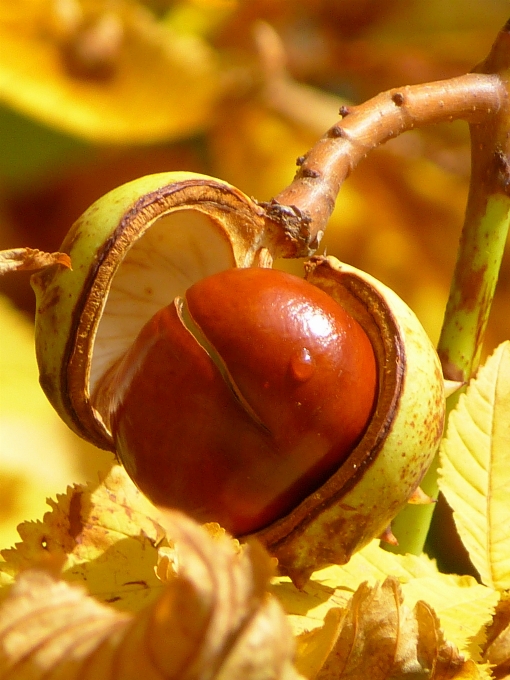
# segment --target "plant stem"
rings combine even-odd
[[[476,371],[479,364],[483,341],[508,232],[510,217],[510,113],[508,89],[510,78],[510,21],[499,35],[488,58],[477,68],[498,73],[499,78],[507,91],[507,95],[496,115],[489,117],[484,121],[471,124],[472,171],[466,214],[458,252],[457,261],[438,347],[445,378],[467,382]]]
[[[507,94],[495,115],[487,116],[484,121],[471,122],[472,171],[465,219],[438,349],[445,378],[466,382],[471,378],[478,368],[486,329],[510,223],[510,108]],[[399,541],[398,552],[411,552],[417,554],[422,552],[432,516],[433,506],[408,506],[394,521],[393,530]],[[477,69],[496,74],[508,94],[510,81],[510,21],[499,35],[488,57]],[[425,492],[434,497],[438,495],[437,460],[429,470],[422,485]],[[451,411],[458,398],[458,393],[449,398],[447,408]]]
[[[483,124],[501,109],[506,97],[506,89],[498,75],[471,73],[449,80],[391,89],[358,106],[344,107],[340,110],[342,119],[330,128],[306,155],[297,160],[299,169],[292,183],[266,205],[268,219],[299,231],[298,235],[291,235],[295,244],[295,251],[281,254],[292,257],[309,255],[316,249],[323,235],[341,185],[356,166],[374,148],[408,130],[430,124],[461,119],[474,124]]]

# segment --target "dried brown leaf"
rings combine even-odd
[[[438,574],[434,577],[428,576],[414,579],[402,587],[407,606],[411,607],[420,600],[426,601],[434,610],[441,622],[441,627],[447,639],[454,643],[462,654],[476,662],[482,662],[481,649],[486,640],[486,628],[492,620],[499,597],[497,592],[476,582],[473,577],[442,574]]]
[[[306,678],[316,678],[320,670],[323,666],[331,653],[338,637],[339,631],[342,625],[344,617],[344,611],[339,608],[330,608],[324,617],[323,625],[301,633],[297,638],[297,644],[296,667]]]
[[[444,679],[456,677],[457,672],[464,666],[464,659],[454,645],[445,640],[438,618],[431,606],[420,600],[415,606],[413,613],[418,625],[418,633],[416,643],[416,659],[422,667],[429,670],[431,678]]]
[[[492,677],[486,667],[477,665],[472,659],[468,659],[459,671],[454,677],[455,680],[486,680]]]
[[[194,656],[189,676],[194,678],[199,667],[217,668],[217,674],[210,677],[226,680],[234,677],[245,678],[274,677],[267,672],[271,668],[275,678],[299,677],[289,662],[294,653],[294,643],[290,627],[280,606],[266,591],[275,565],[258,543],[250,543],[241,551],[228,534],[216,533],[205,542],[200,532],[191,533],[186,523],[180,522],[176,525],[173,513],[162,517],[161,521],[168,535],[176,543],[176,570],[178,578],[194,582],[201,605],[207,602],[207,629],[204,621],[200,622],[195,612],[190,611],[190,617],[186,617],[185,608],[193,606],[193,597],[182,603],[182,619],[187,622],[182,632],[182,640],[176,641],[176,651],[185,657]],[[171,656],[166,654],[174,677],[186,678]],[[191,619],[195,635],[201,639],[201,646],[194,651],[189,645],[193,634],[190,630]],[[232,639],[232,630],[238,631],[238,635]]]
[[[52,265],[60,265],[65,267],[71,269],[71,260],[67,254],[58,252],[53,253],[49,253],[35,249],[27,248],[17,248],[13,249],[0,251],[0,275],[4,274],[10,271],[21,270],[37,270]]]
[[[20,575],[0,609],[0,676],[40,678],[121,680],[177,678],[181,680],[231,680],[236,677],[245,680],[297,680],[301,678],[293,666],[294,641],[283,611],[275,598],[268,594],[267,587],[272,570],[271,561],[260,546],[254,544],[239,552],[227,537],[212,539],[203,528],[179,513],[168,513],[164,524],[176,543],[176,575],[168,580],[159,598],[136,614],[118,612],[88,596],[83,588],[68,584],[45,571],[30,569]]]
[[[84,677],[83,666],[86,659],[93,656],[103,642],[109,647],[116,631],[124,629],[129,620],[129,616],[118,612],[97,602],[88,596],[83,588],[70,585],[46,571],[28,570],[22,574],[11,590],[0,610],[0,676],[41,678],[45,675],[60,671],[62,678]],[[79,668],[79,676],[74,674]]]
[[[400,586],[396,578],[388,577],[381,586],[380,582],[371,588],[367,583],[362,584],[354,594],[346,610],[336,643],[331,653],[317,676],[317,680],[359,680],[363,679],[380,680],[410,677],[430,678],[436,680],[446,680],[466,671],[466,663],[454,645],[445,640],[436,615],[430,606],[423,602],[418,602],[413,611],[404,605]]]
[[[493,674],[498,678],[507,677],[510,673],[510,600],[505,598],[498,603],[492,624],[487,631],[487,641],[483,651],[484,659],[493,666]]]

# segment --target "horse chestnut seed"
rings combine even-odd
[[[342,464],[364,432],[374,406],[377,383],[377,367],[372,346],[362,327],[328,294],[298,277],[273,269],[251,268],[227,270],[210,276],[191,286],[183,297],[156,313],[145,325],[118,366],[109,387],[111,429],[119,457],[136,484],[155,504],[182,509],[201,522],[216,521],[235,536],[255,532],[285,515],[321,485]]]

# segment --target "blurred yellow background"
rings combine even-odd
[[[55,252],[70,225],[96,199],[118,184],[148,173],[178,169],[203,172],[227,180],[258,200],[268,200],[292,180],[296,157],[303,154],[337,118],[341,103],[358,103],[390,87],[446,78],[467,72],[486,55],[497,32],[510,16],[509,0],[280,0],[17,0],[0,0],[0,249],[27,246]],[[466,124],[454,123],[407,133],[373,153],[345,183],[321,248],[381,279],[397,291],[415,310],[433,339],[438,338],[461,228],[469,178],[469,138]],[[17,523],[43,515],[46,496],[65,490],[67,483],[97,480],[97,471],[107,469],[113,457],[82,443],[59,422],[38,386],[32,339],[33,298],[27,274],[9,274],[0,279],[0,548],[15,541]],[[510,336],[510,316],[507,311],[510,265],[506,255],[486,341],[487,351]],[[284,263],[287,268],[299,272],[300,263]]]

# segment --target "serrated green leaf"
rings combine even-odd
[[[500,345],[468,387],[466,394],[462,395],[456,408],[450,415],[447,435],[442,444],[441,457],[440,487],[453,510],[456,527],[473,563],[485,584],[499,590],[510,588],[510,341]]]

